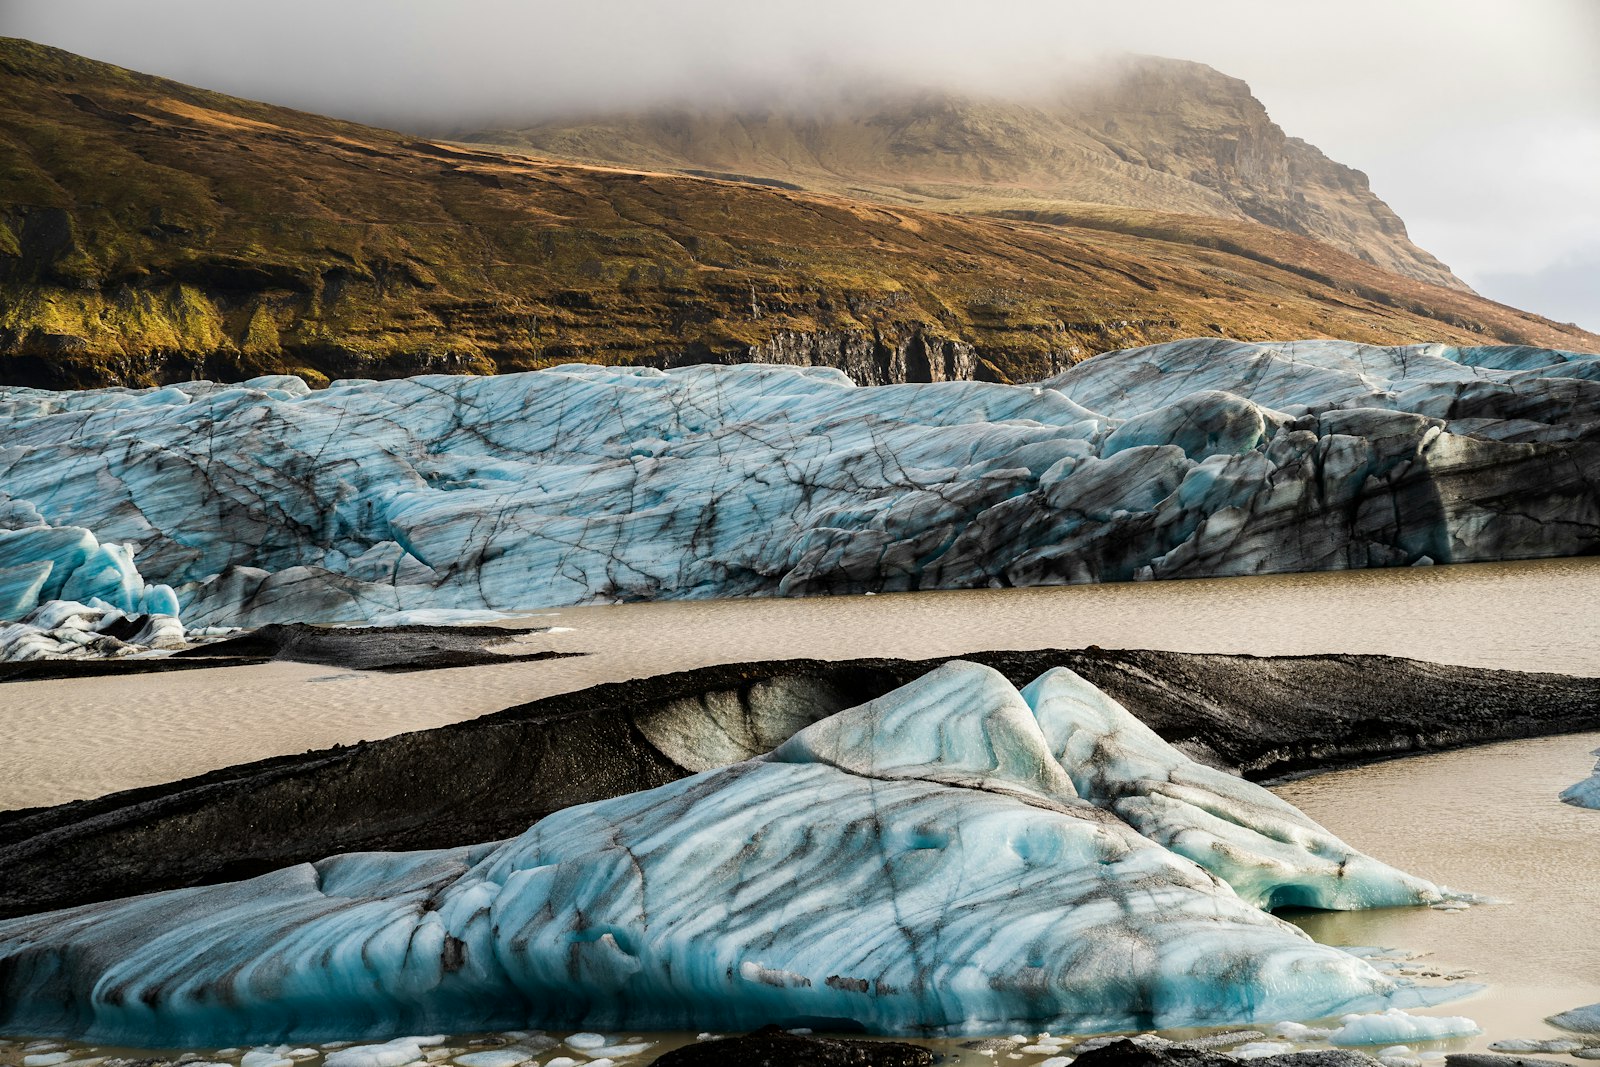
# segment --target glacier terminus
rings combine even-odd
[[[190,628],[292,621],[362,623],[401,621],[418,612],[488,612],[624,600],[821,594],[1159,579],[1582,555],[1600,546],[1600,357],[1524,347],[1371,346],[1333,341],[1258,344],[1198,339],[1101,355],[1036,386],[965,382],[857,387],[837,371],[764,365],[657,370],[579,365],[505,376],[338,382],[315,393],[296,377],[70,393],[0,388],[0,620],[0,644],[12,657],[107,649],[139,627],[116,620],[168,615]]]

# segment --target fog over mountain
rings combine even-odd
[[[285,0],[270,6],[197,0],[7,0],[0,8],[0,31],[222,91],[394,127],[431,133],[664,102],[727,104],[776,99],[825,100],[843,85],[925,86],[1022,97],[1089,70],[1103,54],[1134,51],[1199,60],[1247,81],[1284,129],[1371,176],[1373,188],[1407,223],[1412,237],[1485,295],[1563,320],[1600,328],[1600,84],[1600,5],[1588,0],[1351,0],[1286,4],[1279,0],[1129,0],[1115,4],[1060,0],[1019,0],[978,6],[946,0],[748,4],[721,0],[683,0],[670,4],[600,0],[582,5],[484,0],[451,3]]]

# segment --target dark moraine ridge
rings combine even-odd
[[[544,632],[544,628],[514,630],[492,625],[410,625],[383,627],[340,627],[295,623],[267,625],[232,637],[193,646],[168,656],[151,658],[101,657],[74,659],[51,658],[0,662],[0,682],[82,678],[249,665],[284,660],[348,669],[395,673],[504,664],[585,655],[550,651],[523,653],[493,651],[518,636]],[[136,633],[146,617],[136,615],[125,627]]]
[[[57,806],[0,813],[0,917],[31,913],[166,888],[231,880],[346,851],[427,849],[507,838],[561,808],[644,789],[765,752],[810,722],[886,693],[947,660],[778,661],[714,666],[562,694],[438,729],[231,767],[190,779]],[[1600,729],[1600,679],[1486,670],[1384,657],[1332,655],[1278,658],[1091,649],[989,652],[960,657],[994,666],[1019,686],[1053,666],[1069,666],[1120,701],[1161,735],[1200,759],[1259,780],[1342,764],[1555,733]]]

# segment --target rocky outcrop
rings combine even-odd
[[[1134,57],[1117,64],[1106,79],[1065,95],[1060,105],[1070,120],[1120,159],[1186,180],[1215,194],[1230,208],[1257,222],[1286,231],[1310,236],[1393,272],[1446,287],[1469,288],[1440,261],[1411,242],[1401,218],[1372,192],[1366,174],[1334,161],[1309,142],[1284,134],[1246,83],[1203,64],[1155,57]]]
[[[882,385],[960,381],[1001,381],[998,370],[980,357],[973,345],[915,330],[903,336],[874,331],[780,332],[762,343],[723,352],[694,348],[640,363],[665,369],[709,364],[731,366],[745,363],[840,370],[858,385]],[[1072,364],[1064,353],[1049,358],[1049,365],[1059,372]]]
[[[29,913],[132,893],[250,876],[338,851],[437,848],[509,836],[562,808],[651,787],[767,752],[810,723],[887,693],[945,661],[858,660],[834,663],[796,661],[717,666],[560,695],[435,730],[228,768],[192,779],[43,809],[0,813],[0,915]],[[993,666],[1019,686],[1054,666],[1069,667],[1118,701],[1183,753],[1256,780],[1311,769],[1514,738],[1600,728],[1600,680],[1482,670],[1375,657],[1327,656],[1266,659],[1153,651],[976,652],[965,658]]]

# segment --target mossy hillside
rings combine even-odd
[[[321,378],[530,369],[573,360],[621,363],[740,358],[784,336],[834,333],[898,344],[919,334],[974,344],[990,376],[1024,381],[1106,349],[1217,331],[1248,339],[1335,335],[1370,341],[1500,340],[1579,348],[1600,346],[1600,338],[1456,292],[1397,277],[1312,241],[1252,224],[1149,213],[1133,221],[1038,212],[1007,218],[961,216],[734,182],[541,160],[434,142],[201,91],[16,40],[0,43],[0,294],[0,381],[48,385],[149,384],[198,376],[231,379],[284,370]]]

